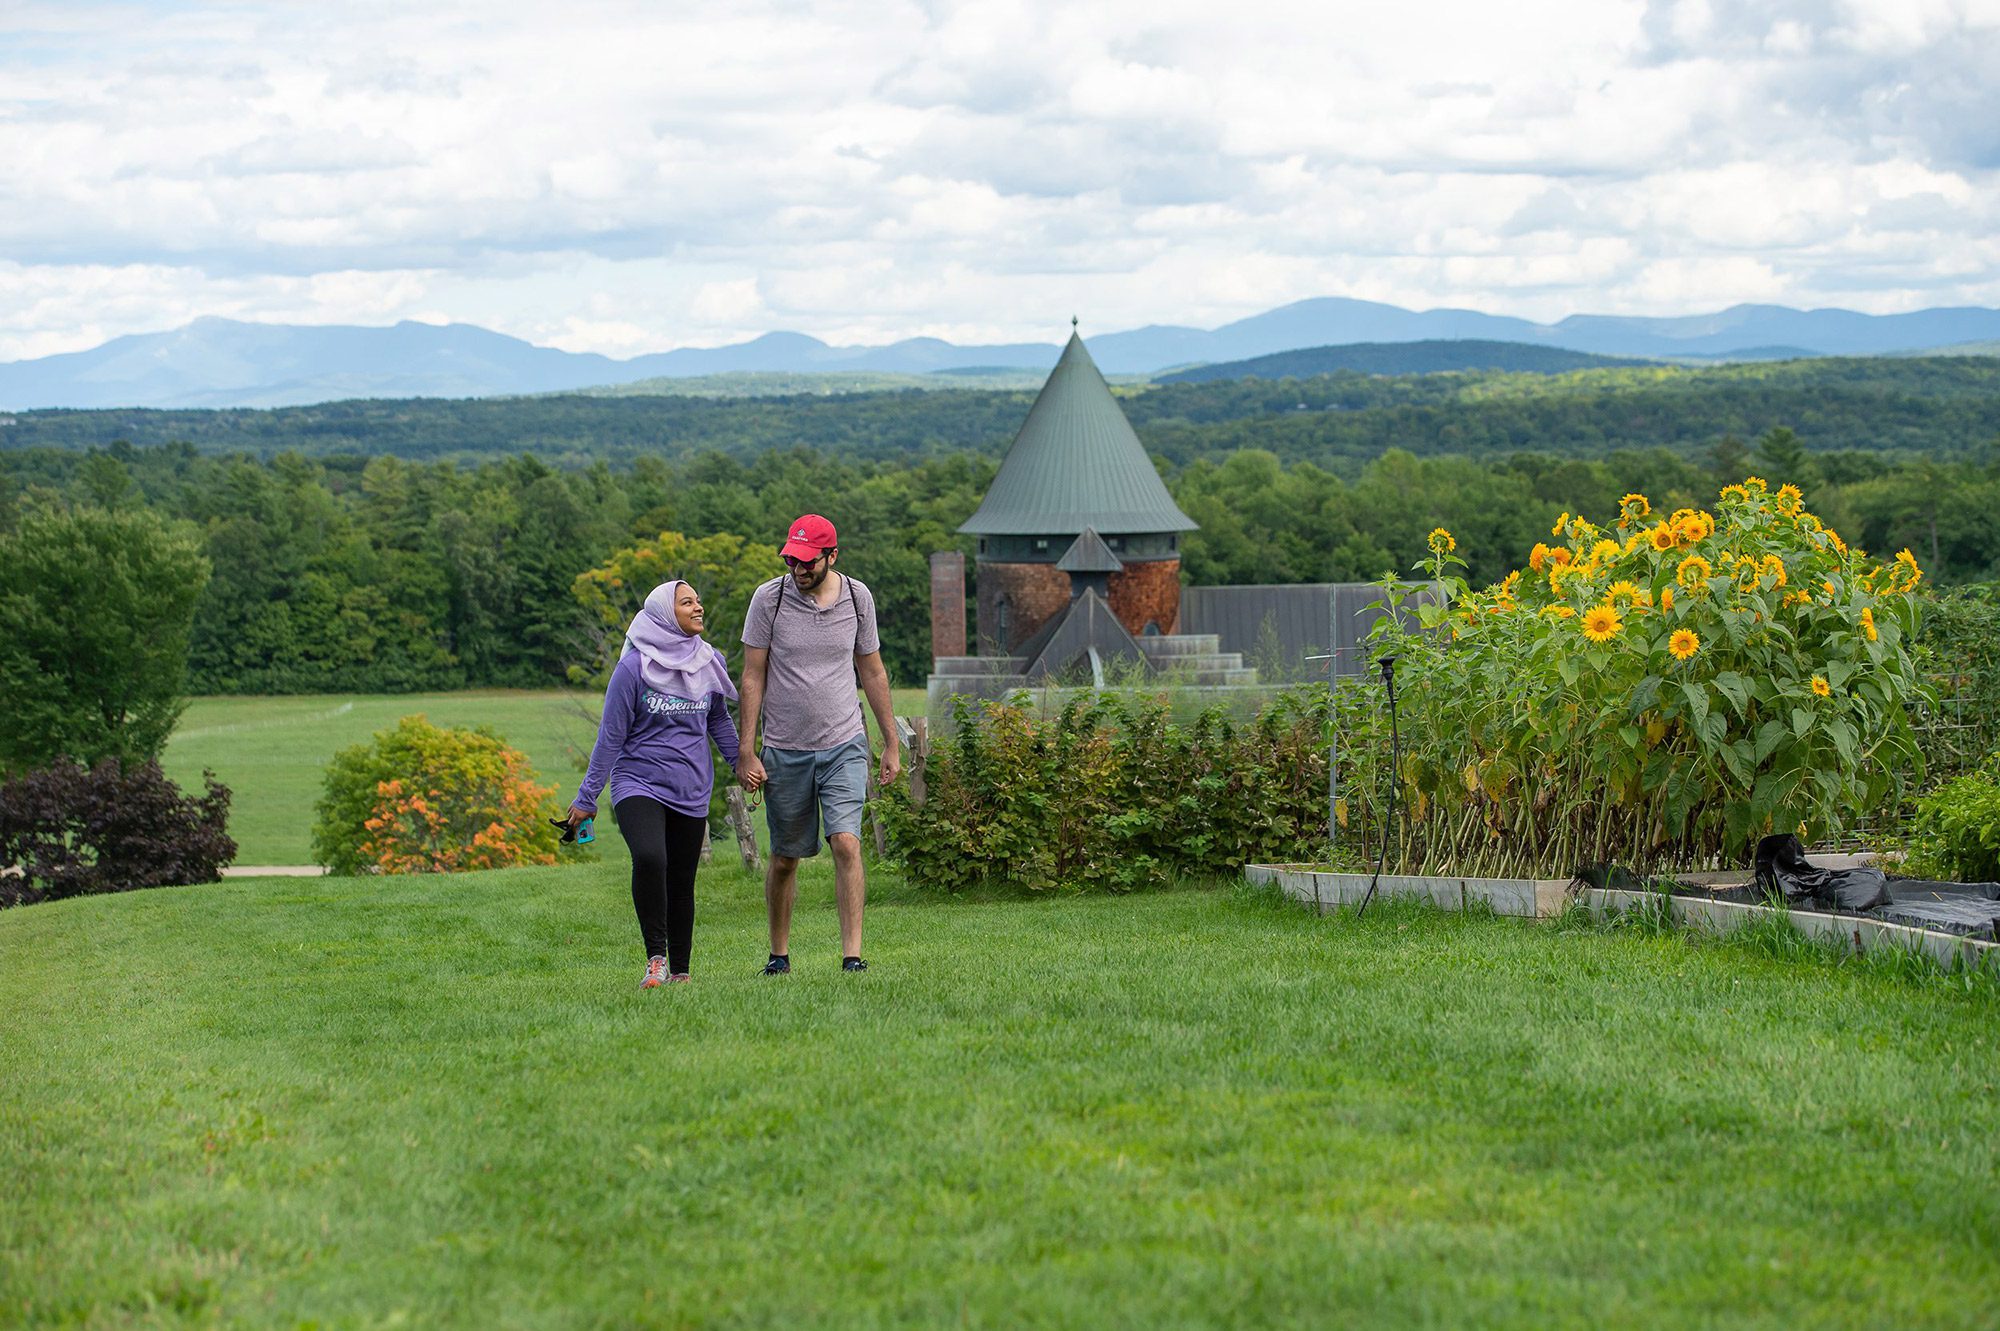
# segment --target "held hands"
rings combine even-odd
[[[756,754],[747,752],[739,755],[739,761],[736,772],[739,783],[747,793],[755,793],[766,783],[767,775],[764,765]]]

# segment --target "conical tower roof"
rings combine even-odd
[[[1111,534],[1177,532],[1199,527],[1174,502],[1078,335],[1074,333],[1038,396],[977,511],[958,530],[981,535],[1076,535],[1088,528]]]

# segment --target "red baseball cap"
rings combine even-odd
[[[830,521],[818,514],[805,514],[796,519],[789,528],[788,539],[779,552],[782,556],[805,560],[816,559],[827,550],[835,548],[838,544],[836,529]]]

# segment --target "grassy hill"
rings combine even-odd
[[[0,995],[10,1034],[0,1045],[0,1321],[18,1325],[624,1326],[1833,1325],[1991,1326],[2000,1315],[2000,1114],[1992,992],[1631,933],[1579,932],[1401,906],[1325,920],[1244,892],[936,903],[878,875],[865,976],[838,973],[826,871],[807,874],[790,980],[764,980],[761,892],[736,869],[702,875],[693,983],[645,994],[622,870],[611,864],[448,878],[253,880],[42,905],[0,914]]]
[[[229,829],[239,846],[237,862],[246,865],[296,865],[310,863],[311,811],[319,796],[324,767],[338,749],[364,741],[408,715],[423,714],[439,726],[488,726],[528,757],[542,783],[556,786],[562,799],[573,793],[578,779],[577,756],[589,752],[600,698],[593,693],[553,690],[474,690],[428,694],[319,695],[197,698],[187,707],[162,759],[167,773],[185,789],[200,789],[200,772],[210,768],[233,792]],[[923,690],[907,689],[893,693],[897,715],[919,715],[925,708]],[[622,860],[625,846],[607,822],[600,853]]]

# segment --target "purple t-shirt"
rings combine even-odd
[[[574,804],[593,813],[608,776],[612,804],[634,795],[649,797],[684,815],[707,817],[713,781],[710,738],[733,768],[739,756],[738,734],[723,695],[712,693],[703,699],[684,699],[656,691],[644,684],[641,654],[628,651],[615,666],[606,695],[602,718],[588,768]]]

